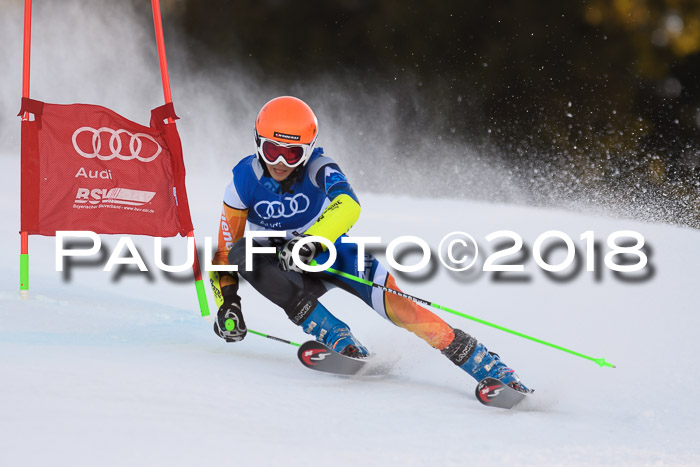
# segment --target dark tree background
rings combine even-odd
[[[202,68],[214,57],[221,64],[243,66],[260,79],[304,82],[317,75],[348,76],[366,87],[380,87],[394,94],[404,120],[421,123],[423,104],[440,111],[446,139],[488,145],[518,158],[517,168],[532,177],[532,167],[547,158],[548,174],[602,186],[629,185],[630,189],[674,199],[693,214],[697,227],[700,180],[700,0],[591,0],[587,1],[443,0],[430,2],[398,0],[240,0],[162,0],[167,22],[185,31],[189,47],[200,52]]]

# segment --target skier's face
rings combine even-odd
[[[294,169],[286,166],[285,164],[280,161],[279,163],[273,165],[266,163],[268,169],[273,179],[279,182],[284,180],[291,174]]]

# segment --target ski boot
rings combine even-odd
[[[321,303],[317,303],[315,308],[301,324],[305,333],[313,335],[317,340],[336,352],[354,358],[366,358],[369,354],[368,350],[354,338],[347,324],[338,319],[329,312]]]
[[[499,359],[498,354],[491,352],[482,344],[468,334],[458,329],[454,329],[455,337],[452,343],[442,351],[450,360],[474,378],[479,382],[488,377],[496,379],[509,386],[521,392],[528,393],[533,392],[523,384],[515,372]]]

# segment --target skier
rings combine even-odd
[[[372,255],[365,255],[364,262],[358,263],[356,243],[342,243],[341,239],[357,220],[361,210],[358,198],[338,165],[315,145],[318,134],[317,118],[309,106],[295,97],[283,96],[271,100],[262,107],[255,122],[256,154],[244,158],[233,168],[233,179],[225,191],[219,230],[218,249],[213,260],[214,265],[236,265],[239,272],[211,272],[210,279],[219,307],[214,329],[217,335],[229,342],[242,341],[247,333],[238,292],[238,273],[261,294],[283,309],[292,322],[336,352],[355,358],[366,358],[370,353],[353,335],[348,325],[333,315],[318,299],[331,287],[339,287],[361,299],[381,316],[417,335],[478,381],[486,377],[495,378],[523,392],[529,391],[514,372],[475,338],[459,329],[453,328],[436,315],[409,300],[327,272],[305,273],[292,259],[292,248],[304,236],[321,236],[334,244],[338,256],[332,268],[399,290],[392,275]],[[254,253],[251,271],[246,268],[246,242],[243,236],[247,221],[249,230],[286,231],[285,238],[256,238],[252,244],[257,247],[273,245],[278,253]],[[321,243],[313,242],[300,247],[299,256],[307,266],[314,258],[320,264],[326,263],[329,253]]]

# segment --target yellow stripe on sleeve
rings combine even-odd
[[[359,217],[361,210],[360,205],[350,196],[346,194],[339,194],[323,212],[314,224],[304,233],[308,235],[319,236],[323,237],[334,243],[339,237],[347,232],[352,227]]]

